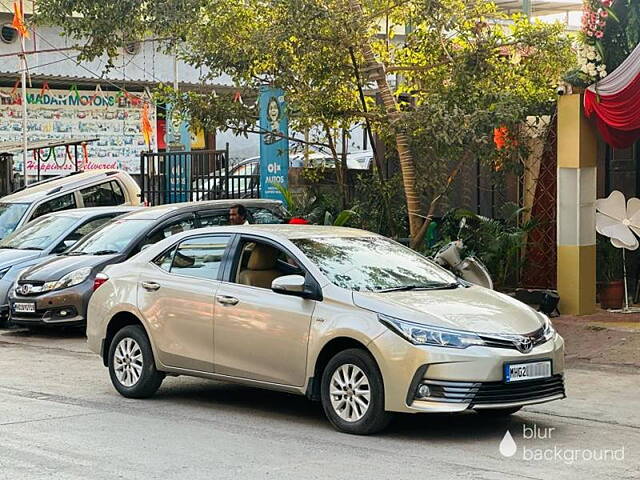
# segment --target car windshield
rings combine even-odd
[[[29,207],[29,204],[23,203],[0,203],[0,240],[15,230],[20,221]]]
[[[3,239],[0,243],[0,248],[43,250],[50,246],[53,242],[75,224],[78,219],[68,216],[53,215],[39,218],[21,227]]]
[[[458,285],[454,276],[418,253],[391,240],[381,237],[317,237],[291,240],[329,279],[333,284],[349,290],[374,292],[398,290],[445,288]]]
[[[80,241],[66,252],[67,255],[72,255],[95,254],[93,255],[122,253],[139,234],[153,224],[153,220],[138,220],[130,219],[128,220],[113,220]]]

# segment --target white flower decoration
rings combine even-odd
[[[629,250],[636,250],[640,244],[636,235],[640,237],[640,199],[636,198],[631,198],[626,202],[623,194],[618,191],[613,191],[607,198],[596,200],[596,229],[598,233],[610,238],[612,245],[618,248],[625,248]]]

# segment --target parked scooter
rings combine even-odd
[[[477,258],[473,256],[468,256],[462,259],[462,253],[464,249],[464,245],[460,237],[462,230],[466,225],[466,218],[462,218],[459,226],[458,239],[447,244],[440,248],[433,258],[435,262],[451,271],[456,275],[469,282],[486,288],[493,289],[493,283],[490,275],[485,265]]]

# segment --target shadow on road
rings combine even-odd
[[[85,338],[85,327],[48,327],[40,327],[24,328],[14,327],[7,329],[0,329],[0,335],[4,337],[17,338],[30,338],[56,341],[56,340],[80,338],[81,339]]]
[[[332,429],[319,402],[309,401],[306,397],[219,382],[194,379],[189,379],[187,384],[180,379],[168,379],[155,396],[156,401],[176,403],[191,407],[215,408],[236,415],[241,415],[266,417],[284,422],[301,423],[311,426]],[[396,414],[393,422],[381,435],[399,440],[410,440],[427,439],[431,441],[472,441],[501,438],[508,428],[513,432],[522,430],[522,426],[531,422],[527,420],[526,408],[510,417],[500,418],[484,416],[471,411],[457,414]],[[555,425],[546,423],[536,417],[536,425],[542,428]]]

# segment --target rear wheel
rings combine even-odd
[[[152,396],[160,387],[165,375],[156,369],[151,346],[147,336],[142,327],[138,325],[129,325],[118,331],[110,344],[108,359],[109,372],[113,385],[120,394],[129,398],[146,398]]]
[[[508,416],[519,411],[523,407],[518,406],[516,407],[505,408],[487,409],[480,409],[476,410],[477,413],[486,416],[497,417]]]
[[[338,353],[329,361],[322,375],[321,388],[321,400],[326,416],[334,427],[342,432],[363,435],[375,433],[384,429],[390,422],[392,415],[384,410],[384,389],[382,377],[374,360],[366,351],[358,349],[349,349]]]

